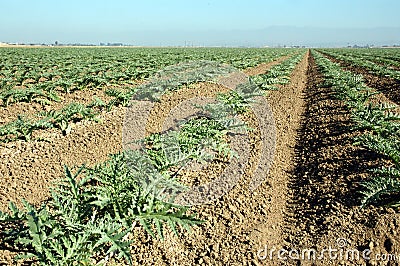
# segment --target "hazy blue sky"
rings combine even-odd
[[[225,45],[229,45],[230,40],[240,40],[238,34],[249,37],[249,32],[262,35],[261,31],[271,26],[295,26],[306,35],[309,28],[332,29],[353,29],[385,27],[398,28],[388,33],[387,40],[398,41],[400,34],[399,0],[256,0],[148,0],[135,1],[131,0],[58,0],[0,0],[1,13],[0,20],[0,41],[13,42],[43,42],[52,43],[56,40],[66,43],[71,42],[97,43],[102,42],[119,42],[148,45],[182,45],[182,42],[194,42],[198,44],[216,44],[219,36],[227,37]],[[280,40],[273,40],[260,36],[259,43],[277,41],[282,43],[291,39],[283,32]],[[318,34],[314,42],[330,42],[329,38],[322,40]],[[270,38],[278,38],[271,33]]]

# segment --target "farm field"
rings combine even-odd
[[[17,263],[41,263],[45,265],[94,265],[102,263],[108,265],[394,265],[400,261],[399,231],[400,183],[400,95],[400,49],[308,49],[230,48],[0,48],[0,219],[0,264],[13,265],[13,258],[19,254],[24,259]],[[316,250],[315,258],[301,258],[301,250]],[[185,198],[185,190],[197,186],[194,198]],[[331,248],[342,250],[333,257],[322,251]],[[132,151],[125,149],[133,143],[141,148]],[[399,256],[390,260],[382,254]],[[214,190],[208,183],[222,186]]]

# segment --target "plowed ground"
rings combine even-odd
[[[393,262],[382,262],[360,258],[351,260],[344,257],[330,258],[328,253],[315,260],[297,257],[295,253],[286,253],[278,255],[278,249],[301,251],[305,249],[314,249],[320,253],[328,247],[357,250],[361,253],[366,249],[372,249],[371,258],[377,253],[399,254],[398,233],[400,217],[394,210],[377,207],[359,208],[359,182],[368,177],[370,168],[385,163],[384,159],[373,153],[352,145],[352,139],[357,133],[351,131],[349,112],[339,100],[335,99],[331,88],[322,86],[323,78],[320,74],[311,55],[308,52],[292,73],[291,82],[277,91],[271,91],[266,98],[272,110],[276,126],[276,148],[274,160],[266,180],[254,192],[247,189],[252,173],[252,158],[258,156],[256,144],[260,141],[256,131],[250,138],[254,148],[243,178],[229,193],[209,204],[192,208],[205,223],[194,228],[191,233],[183,233],[179,238],[167,231],[164,241],[153,239],[138,226],[134,232],[135,241],[132,247],[132,256],[136,265],[398,265]],[[125,108],[116,108],[112,112],[102,114],[102,123],[86,122],[76,125],[71,134],[65,137],[54,134],[47,135],[48,142],[15,142],[0,145],[0,206],[4,211],[9,200],[18,201],[23,198],[34,204],[42,203],[48,196],[48,189],[52,181],[63,176],[63,164],[74,165],[92,165],[107,159],[107,155],[121,150],[122,131]],[[0,246],[0,261],[5,265],[12,265],[12,256],[16,253]],[[272,64],[268,64],[246,71],[252,75],[266,72]],[[196,89],[203,92],[223,90],[223,87],[213,85],[207,89],[200,86]],[[257,124],[250,113],[244,119],[256,128]],[[345,246],[338,246],[338,239],[345,240]],[[216,170],[224,164],[216,164]]]

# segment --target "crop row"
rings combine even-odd
[[[332,87],[336,92],[336,96],[345,103],[350,110],[353,124],[353,130],[360,132],[359,136],[354,139],[354,145],[359,145],[379,154],[390,160],[390,166],[375,169],[371,169],[372,177],[367,181],[360,184],[365,188],[362,192],[363,196],[361,200],[361,205],[364,206],[371,203],[380,204],[385,203],[391,206],[400,206],[400,201],[396,196],[400,191],[400,114],[395,111],[400,107],[395,104],[379,103],[373,103],[372,97],[380,92],[366,86],[363,82],[363,77],[341,69],[340,65],[332,62],[318,52],[313,51],[313,55],[320,70],[324,76],[326,85]]]
[[[272,88],[259,83],[261,79],[268,81],[273,78],[275,82],[282,84],[288,82],[288,76],[304,54],[297,54],[283,62],[274,68],[273,74],[262,74],[255,83],[251,80],[233,91],[219,94],[216,102],[200,107],[204,112],[208,112],[210,116],[193,118],[182,123],[177,130],[153,134],[140,141],[142,148],[134,151],[130,150],[111,155],[109,160],[90,168],[82,165],[76,172],[65,166],[65,179],[55,184],[51,191],[51,198],[40,207],[35,207],[24,201],[22,210],[13,203],[9,204],[9,212],[0,212],[0,221],[3,228],[8,228],[2,234],[2,241],[15,249],[25,251],[16,258],[32,259],[43,265],[64,265],[105,263],[111,259],[122,259],[127,263],[132,264],[130,246],[135,242],[134,229],[140,226],[154,237],[163,238],[166,226],[174,233],[179,234],[183,229],[190,230],[191,226],[203,223],[192,214],[188,214],[189,206],[184,206],[174,203],[175,196],[188,189],[176,179],[179,171],[190,161],[204,162],[212,160],[216,154],[228,158],[236,154],[227,143],[227,135],[249,129],[245,124],[236,119],[238,114],[245,113],[253,102],[253,96],[264,95],[268,89]],[[153,92],[159,93],[156,85]],[[176,85],[176,79],[171,82]]]
[[[100,88],[109,86],[132,85],[135,81],[145,79],[164,67],[185,61],[206,60],[230,64],[239,69],[243,69],[257,65],[262,62],[269,62],[285,55],[291,54],[294,50],[282,49],[192,49],[158,48],[112,49],[92,49],[88,48],[68,49],[64,48],[50,49],[18,49],[0,48],[0,54],[3,60],[0,64],[0,98],[4,105],[21,100],[26,101],[37,95],[48,100],[57,100],[56,93],[69,93],[75,90],[81,90],[85,88]],[[29,96],[18,96],[24,93],[24,89],[30,89],[26,92]]]
[[[251,78],[252,81],[256,84],[262,89],[266,90],[270,90],[279,89],[278,85],[282,85],[287,84],[290,80],[290,76],[295,67],[301,60],[304,56],[304,53],[300,52],[283,61],[283,62],[270,68],[267,73],[261,74]]]
[[[342,55],[355,57],[361,59],[368,60],[373,62],[384,66],[390,68],[396,67],[400,67],[400,55],[397,49],[345,49],[330,49],[329,50]]]
[[[358,67],[362,67],[370,71],[376,75],[383,77],[389,77],[395,79],[400,80],[400,71],[396,70],[390,67],[396,66],[399,67],[400,63],[393,65],[393,63],[388,64],[390,63],[386,62],[390,59],[381,60],[379,63],[372,61],[372,57],[374,57],[374,54],[369,57],[357,55],[357,53],[351,52],[345,52],[348,50],[330,49],[320,49],[320,51],[339,60],[347,62],[354,66]]]
[[[96,120],[96,116],[104,109],[109,111],[115,106],[127,106],[134,94],[141,95],[151,92],[156,88],[161,88],[165,85],[151,82],[142,86],[135,87],[131,86],[126,89],[111,88],[106,90],[104,94],[112,98],[106,103],[97,98],[87,105],[76,103],[72,103],[59,110],[53,110],[36,114],[36,119],[29,119],[23,114],[19,115],[17,119],[4,125],[0,126],[0,134],[1,140],[6,142],[18,139],[29,141],[34,131],[52,128],[58,128],[65,135],[71,131],[71,123],[83,120]],[[268,73],[256,76],[251,78],[254,83],[263,89],[273,89],[278,84],[284,84],[288,82],[290,74],[294,67],[302,58],[302,53],[298,53],[284,61],[280,64],[273,67]],[[203,61],[199,61],[199,65],[195,68],[199,70],[193,78],[186,80],[175,80],[175,88],[206,80],[209,76],[206,72],[202,73],[201,64],[208,63]],[[170,67],[169,71],[177,71],[176,67]],[[30,89],[22,89],[29,93]]]

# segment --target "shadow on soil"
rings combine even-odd
[[[305,99],[306,105],[302,120],[302,124],[297,136],[297,144],[295,148],[296,156],[296,165],[292,174],[293,180],[289,187],[293,195],[288,207],[289,219],[299,226],[303,223],[315,225],[317,230],[311,233],[323,234],[327,230],[325,220],[330,215],[348,210],[360,205],[359,182],[368,175],[370,169],[378,166],[381,160],[377,154],[352,145],[353,139],[358,133],[352,131],[349,112],[343,104],[335,98],[333,89],[322,86],[323,81],[311,56],[310,55],[308,71],[308,81]],[[372,223],[366,226],[373,226]]]

